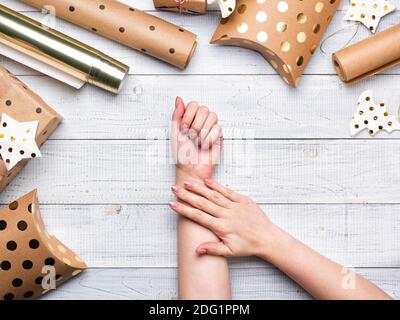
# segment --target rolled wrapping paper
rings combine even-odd
[[[286,83],[296,88],[305,68],[333,17],[341,0],[323,0],[289,1],[274,0],[260,1],[238,0],[235,11],[226,19],[222,19],[212,38],[211,43],[239,46],[257,51],[266,59],[281,76]]]
[[[200,14],[204,14],[207,10],[207,0],[154,0],[154,5],[156,9],[176,12],[185,13]]]
[[[129,69],[129,67],[119,62],[95,49],[84,44],[61,33],[44,26],[38,22],[16,12],[4,6],[0,5],[0,43],[13,49],[22,54],[46,64],[82,81],[87,82],[114,93],[118,92]]]
[[[56,14],[56,16],[111,39],[183,69],[188,65],[196,47],[196,35],[177,26],[159,18],[148,14],[117,1],[111,0],[84,0],[20,0],[39,9],[47,9]]]
[[[343,49],[333,54],[333,62],[337,73],[343,82],[351,84],[369,77],[397,64],[400,64],[400,24],[397,25]]]
[[[14,119],[21,122],[35,121],[39,121],[37,129],[35,140],[38,146],[43,144],[55,130],[62,120],[61,116],[49,106],[36,94],[6,69],[0,66],[0,116],[5,113]],[[26,159],[21,160],[18,164],[9,171],[7,169],[4,161],[0,158],[0,191],[2,191],[15,177],[30,160]]]
[[[47,233],[40,213],[36,189],[0,210],[0,299],[10,300],[35,299],[64,283],[78,274],[88,266],[76,255],[56,238]]]

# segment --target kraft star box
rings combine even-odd
[[[298,85],[302,75],[332,19],[341,0],[327,0],[287,1],[275,0],[238,0],[235,11],[227,19],[222,19],[212,38],[210,43],[243,47],[257,51],[264,57],[281,76],[286,83],[294,87]]]
[[[35,299],[52,290],[77,275],[86,268],[86,264],[76,255],[56,238],[47,232],[40,214],[37,192],[33,191],[14,201],[0,210],[0,300],[12,300]]]
[[[0,191],[2,191],[15,177],[22,169],[30,159],[39,156],[39,152],[26,152],[35,148],[35,145],[40,146],[47,140],[61,122],[62,118],[58,113],[49,106],[37,95],[5,68],[0,66],[0,114],[3,121],[0,126],[0,151],[1,155],[0,160]],[[23,145],[29,141],[25,135],[19,140],[19,132],[15,133],[14,137],[11,131],[9,139],[5,131],[10,131],[11,124],[3,120],[12,118],[14,123],[20,122],[23,128],[23,123],[31,123],[36,132],[32,137],[33,143],[28,145]],[[27,128],[23,133],[28,135],[34,132],[26,132],[31,128]],[[18,151],[14,145],[18,146],[18,141],[20,141],[21,147]],[[9,166],[13,161],[17,163],[13,167]],[[34,159],[34,161],[40,161],[40,159]]]

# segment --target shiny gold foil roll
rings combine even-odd
[[[87,82],[111,92],[117,93],[120,89],[124,79],[129,70],[128,66],[116,60],[93,48],[61,33],[47,27],[36,21],[14,11],[4,6],[0,5],[0,43],[8,46],[15,50],[35,59],[45,63],[65,73],[85,82]]]

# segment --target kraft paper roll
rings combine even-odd
[[[86,264],[69,249],[56,238],[47,233],[40,214],[36,189],[0,210],[0,299],[9,300],[35,299],[55,288],[77,275],[86,268]]]
[[[196,35],[186,30],[159,18],[148,14],[117,1],[111,0],[84,0],[20,0],[39,9],[43,8],[52,11],[56,16],[130,47],[183,69],[187,66],[190,61],[196,47]]]
[[[0,5],[0,43],[1,43],[27,55],[32,58],[43,62],[83,81],[88,82],[111,92],[117,93],[121,87],[123,81],[129,69],[129,67],[98,51],[84,44],[61,33],[44,26],[40,23],[16,12],[6,7]]]
[[[333,61],[337,74],[343,82],[351,84],[376,74],[388,68],[400,63],[400,23],[388,29],[341,50],[333,54]]]
[[[154,5],[156,9],[176,12],[185,13],[200,14],[204,14],[207,10],[207,0],[154,0]]]
[[[210,43],[238,46],[258,51],[273,67],[281,76],[286,83],[296,88],[305,68],[316,49],[324,33],[331,21],[341,0],[323,0],[289,1],[274,0],[260,1],[238,0],[235,11],[226,19],[222,19]]]
[[[39,121],[37,129],[35,140],[38,146],[41,146],[55,130],[62,121],[62,117],[43,100],[10,72],[6,69],[0,66],[0,116],[5,113],[14,119],[21,122],[35,121]],[[23,159],[14,167],[8,171],[3,160],[0,160],[0,192],[12,181],[28,162],[28,159]],[[35,159],[32,161],[41,161]]]

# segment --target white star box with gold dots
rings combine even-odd
[[[344,19],[352,21],[358,21],[365,25],[372,33],[376,32],[378,25],[382,17],[394,11],[396,7],[388,1],[384,0],[350,0],[350,4],[349,9],[346,14]]]
[[[0,112],[2,120],[0,127],[0,152],[1,156],[0,167],[0,191],[4,189],[21,170],[30,158],[38,157],[40,154],[38,147],[43,144],[62,121],[62,117],[50,107],[38,96],[6,69],[0,66]]]
[[[258,51],[272,66],[281,76],[285,82],[293,87],[297,86],[306,66],[317,47],[324,33],[332,19],[340,2],[339,0],[317,0],[297,1],[265,0],[238,0],[236,9],[228,18],[222,19],[212,38],[211,43],[238,46]]]

